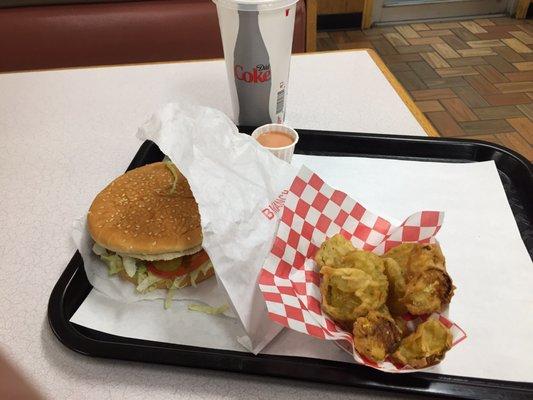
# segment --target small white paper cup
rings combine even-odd
[[[290,145],[282,147],[277,147],[273,148],[271,147],[261,146],[268,150],[277,157],[289,163],[291,162],[292,157],[294,153],[295,146],[299,139],[298,133],[293,129],[285,125],[281,124],[267,124],[257,128],[252,132],[251,136],[255,139],[262,134],[273,131],[283,132],[293,139],[293,141]]]

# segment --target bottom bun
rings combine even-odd
[[[205,280],[210,279],[214,274],[214,270],[211,266],[205,273],[201,271],[196,279],[196,284],[198,284]],[[129,277],[125,271],[126,270],[121,270],[118,274],[121,278],[125,280],[130,282],[136,286],[138,285],[134,277]],[[164,279],[158,282],[155,286],[156,289],[167,289],[167,283],[172,281],[168,279]],[[190,275],[181,284],[180,288],[185,288],[183,287],[191,286]]]

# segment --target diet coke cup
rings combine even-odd
[[[269,123],[283,123],[285,114],[291,51],[297,0],[213,0],[216,5],[223,45],[235,122],[241,125],[257,126]]]

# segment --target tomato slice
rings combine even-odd
[[[182,276],[196,269],[209,260],[209,257],[206,252],[202,248],[202,250],[192,255],[184,256],[181,265],[177,269],[169,271],[163,271],[156,268],[153,263],[147,261],[147,270],[153,274],[162,278],[167,279],[173,279],[177,277]]]

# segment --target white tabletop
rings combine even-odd
[[[70,238],[72,220],[85,212],[92,199],[105,183],[124,171],[140,144],[134,136],[137,128],[160,104],[182,97],[231,112],[223,61],[211,61],[9,74],[0,75],[0,244],[0,268],[3,277],[0,292],[2,315],[0,322],[0,349],[22,369],[50,399],[158,399],[287,398],[332,399],[337,397],[367,399],[379,395],[357,389],[209,371],[87,358],[66,349],[55,339],[48,326],[46,311],[47,301],[53,287],[75,250]],[[425,135],[423,130],[366,52],[344,52],[337,54],[297,56],[293,57],[287,120],[295,127]]]

